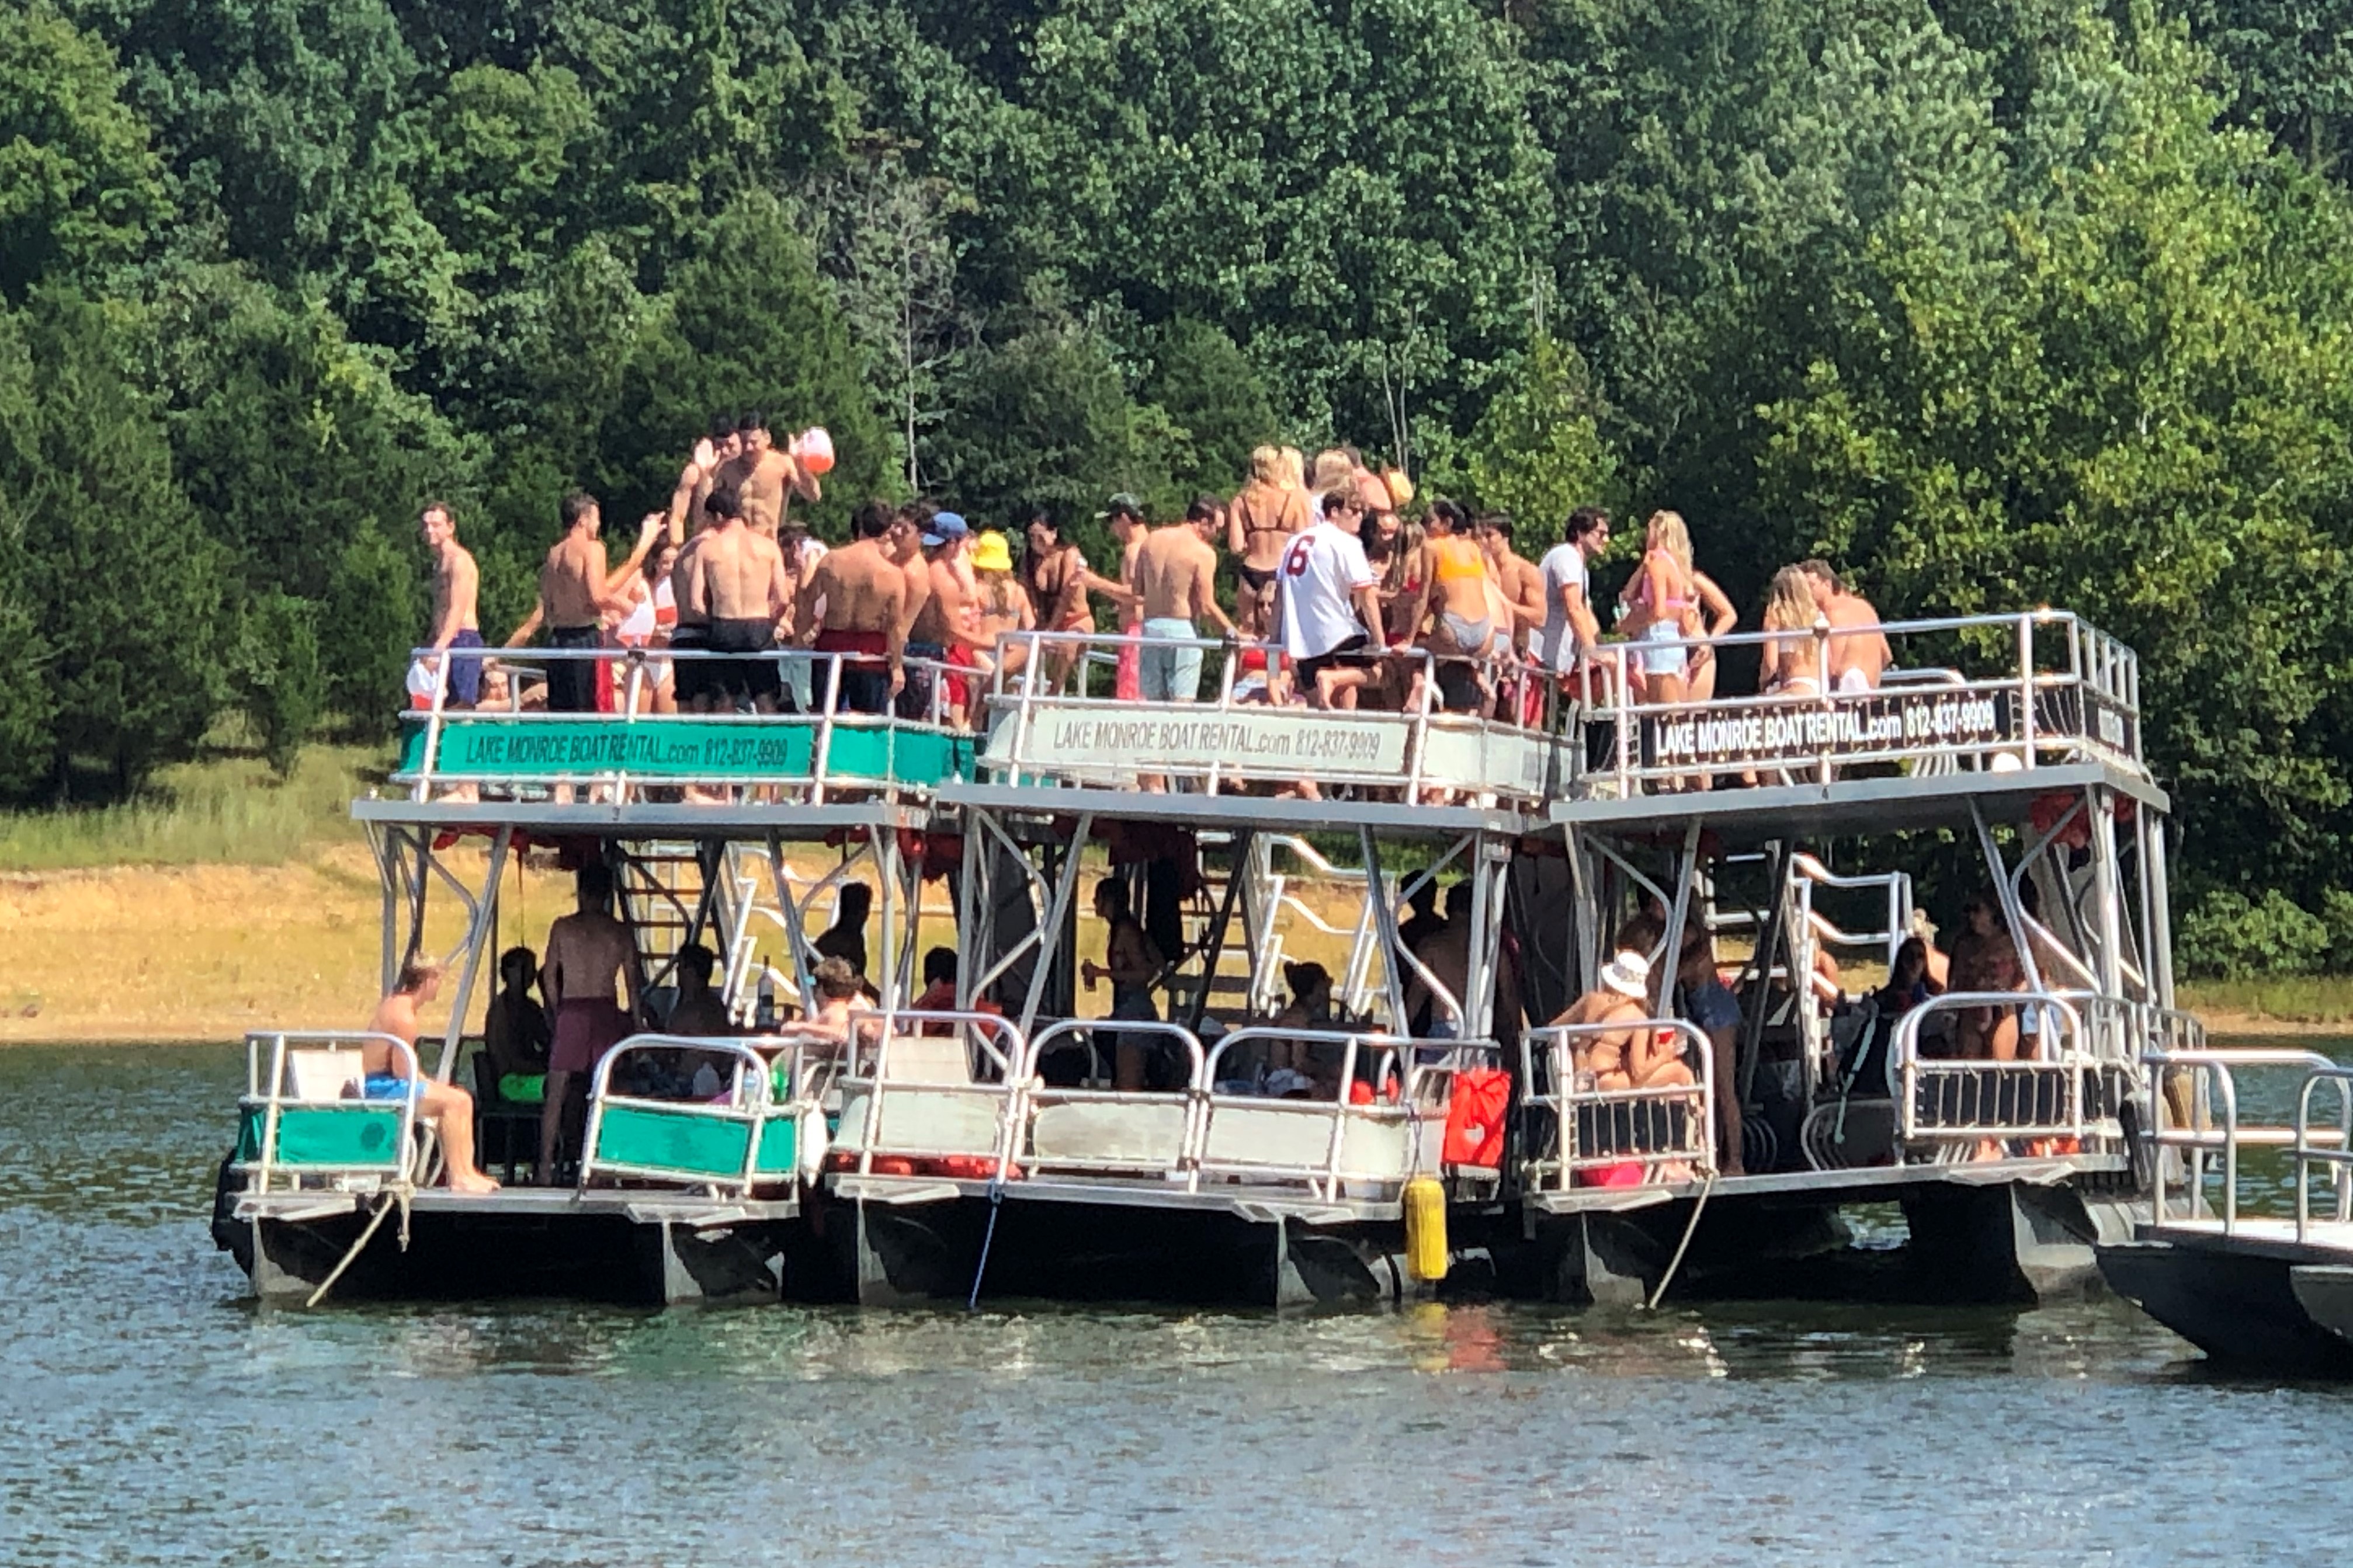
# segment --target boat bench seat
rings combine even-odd
[[[1172,1100],[1163,1103],[1116,1103],[1077,1101],[1043,1105],[1035,1111],[1029,1130],[1029,1149],[1032,1162],[1045,1166],[1061,1163],[1146,1169],[1175,1169],[1182,1160],[1187,1117],[1184,1101]]]

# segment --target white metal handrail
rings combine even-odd
[[[609,1108],[633,1108],[745,1124],[747,1131],[744,1163],[734,1184],[746,1195],[762,1180],[757,1170],[763,1127],[776,1115],[799,1116],[815,1108],[804,1056],[813,1042],[805,1033],[754,1037],[702,1037],[649,1033],[630,1036],[601,1056],[593,1073],[577,1187],[584,1192],[596,1175],[676,1179],[676,1173],[657,1167],[598,1159],[599,1134]],[[732,1058],[732,1071],[721,1100],[706,1102],[614,1093],[611,1083],[617,1064],[627,1056],[659,1049],[693,1051]],[[781,1101],[775,1096],[773,1078],[780,1060],[792,1091]],[[720,1184],[701,1177],[693,1184]]]
[[[1946,993],[1914,1006],[1897,1019],[1889,1044],[1897,1062],[1899,1130],[1903,1142],[1969,1144],[2006,1140],[2073,1137],[2081,1150],[2086,1139],[2108,1134],[2105,1122],[2087,1114],[2087,1079],[2100,1065],[2085,1047],[2083,1020],[2073,1002],[2059,993],[2015,991]],[[2017,1009],[2021,1014],[2021,1051],[2030,1032],[2037,1040],[2036,1054],[2008,1061],[1924,1057],[1919,1047],[1921,1028],[1931,1016],[1975,1009]],[[2045,1099],[2041,1083],[2055,1083],[2063,1109],[2056,1118],[2039,1114]],[[2001,1115],[2005,1103],[2014,1111],[2023,1098],[2033,1115]],[[2031,1032],[2024,1027],[2031,1016],[2041,1026]],[[1989,1098],[1993,1113],[1984,1113]]]
[[[2040,609],[2012,615],[1947,617],[1884,623],[1876,631],[1889,639],[1971,632],[2000,634],[2015,650],[2009,667],[1986,675],[1940,670],[1933,682],[1899,679],[1862,692],[1839,692],[1831,678],[1829,647],[1838,637],[1868,635],[1817,623],[1812,628],[1608,643],[1581,655],[1584,690],[1607,686],[1605,697],[1578,704],[1577,727],[1612,726],[1609,759],[1598,768],[1587,769],[1585,746],[1572,749],[1568,761],[1587,784],[1605,781],[1622,796],[1655,782],[1744,768],[1745,761],[1689,757],[1644,761],[1640,753],[1643,723],[1733,724],[1746,717],[1824,715],[1820,728],[1834,731],[1842,715],[1856,716],[1872,701],[1915,697],[1939,702],[2008,702],[2010,710],[2000,734],[1955,739],[1864,734],[1852,743],[1783,744],[1756,763],[1759,779],[1802,771],[1827,782],[1835,766],[1902,762],[1932,773],[1966,760],[1978,765],[2027,768],[2093,755],[2142,772],[2137,655],[2069,611]],[[1649,651],[1761,646],[1802,638],[1811,643],[1815,693],[1715,698],[1671,703],[1635,700],[1627,671]],[[1990,706],[1978,718],[1989,724],[2000,710]],[[1596,668],[1612,673],[1606,683],[1589,678]],[[2044,696],[2067,699],[2047,712]]]
[[[1018,1070],[1027,1054],[1020,1028],[997,1014],[976,1011],[901,1009],[852,1011],[839,1082],[844,1097],[844,1124],[839,1142],[849,1143],[849,1102],[862,1094],[865,1101],[856,1137],[855,1172],[871,1176],[876,1157],[936,1157],[940,1151],[887,1146],[881,1143],[885,1109],[892,1095],[981,1099],[995,1103],[994,1180],[1008,1178],[1022,1084]],[[892,1079],[890,1070],[890,1057],[909,1039],[952,1039],[967,1056],[965,1075],[961,1081],[939,1082]],[[997,1076],[993,1081],[974,1076],[971,1053],[976,1051]]]
[[[1394,1184],[1430,1164],[1416,1131],[1429,1119],[1425,1110],[1444,1100],[1430,1091],[1471,1062],[1493,1060],[1498,1049],[1493,1041],[1418,1038],[1366,1030],[1318,1029],[1267,1025],[1240,1028],[1226,1034],[1210,1051],[1202,1070],[1208,1087],[1199,1124],[1198,1175],[1303,1183],[1316,1198],[1335,1199],[1349,1180]],[[1332,1098],[1298,1100],[1218,1092],[1218,1069],[1229,1054],[1239,1048],[1263,1043],[1339,1046],[1342,1051],[1336,1091]],[[1211,1158],[1210,1146],[1219,1109],[1315,1119],[1329,1123],[1323,1158],[1314,1164],[1272,1159],[1225,1160]],[[1346,1136],[1351,1121],[1372,1125],[1403,1123],[1407,1140],[1407,1165],[1403,1173],[1347,1169]],[[1351,1097],[1359,1065],[1368,1051],[1377,1085],[1399,1078],[1398,1100],[1356,1103]]]
[[[424,1081],[414,1046],[396,1036],[377,1031],[250,1031],[247,1037],[248,1079],[245,1104],[259,1101],[264,1114],[257,1159],[247,1165],[254,1190],[268,1192],[274,1167],[282,1110],[290,1108],[307,1110],[382,1110],[398,1106],[398,1124],[394,1160],[345,1166],[303,1163],[302,1174],[325,1175],[340,1173],[389,1176],[397,1183],[410,1182],[415,1173],[417,1088]],[[372,1044],[387,1047],[389,1064],[405,1065],[406,1071],[396,1074],[412,1087],[396,1101],[364,1098],[364,1067],[334,1101],[289,1097],[287,1087],[290,1051],[311,1047],[359,1047],[364,1050]],[[265,1056],[269,1065],[266,1076],[260,1067]]]
[[[2220,1176],[2222,1235],[2235,1235],[2240,1222],[2240,1166],[2242,1149],[2285,1149],[2296,1173],[2296,1236],[2304,1240],[2310,1223],[2306,1182],[2314,1165],[2336,1173],[2353,1162],[2344,1128],[2315,1128],[2309,1101],[2316,1083],[2329,1083],[2337,1089],[2340,1120],[2353,1123],[2353,1073],[2317,1053],[2291,1048],[2152,1050],[2142,1058],[2157,1077],[2157,1114],[2149,1141],[2157,1152],[2151,1204],[2155,1226],[2207,1220],[2211,1214],[2205,1188],[2210,1178]],[[2238,1074],[2251,1070],[2299,1072],[2295,1120],[2286,1123],[2247,1123],[2241,1120]],[[2179,1163],[2180,1212],[2176,1214],[2168,1151]],[[2336,1134],[2334,1148],[2314,1140],[2316,1131]],[[2339,1213],[2346,1199],[2340,1184]]]
[[[814,731],[807,766],[794,770],[702,772],[670,769],[636,781],[663,785],[794,784],[812,786],[818,800],[832,783],[871,788],[878,781],[868,773],[845,773],[837,781],[829,765],[837,729],[929,731],[968,739],[971,733],[951,722],[945,698],[948,679],[980,680],[983,671],[910,656],[902,659],[904,670],[930,675],[928,710],[921,719],[899,719],[894,698],[881,713],[844,708],[839,698],[845,668],[874,662],[877,655],[778,647],[748,654],[669,648],[534,648],[513,650],[461,650],[452,658],[433,649],[414,650],[412,659],[432,658],[432,690],[426,709],[403,709],[403,718],[424,724],[417,767],[394,771],[388,781],[409,788],[414,801],[429,801],[436,787],[565,784],[624,792],[632,782],[630,763],[597,760],[586,766],[555,765],[454,773],[437,766],[451,724],[514,726],[521,730],[553,724],[598,723],[657,742],[667,726],[739,727],[750,735],[803,730]],[[814,712],[651,712],[638,700],[645,664],[677,661],[734,664],[758,659],[775,661],[783,674],[797,665],[809,669],[811,691],[824,693]],[[522,708],[521,682],[512,679],[503,707],[450,708],[447,687],[455,656],[494,661],[510,669],[570,662],[627,664],[628,690],[622,712],[567,711]],[[929,788],[928,780],[900,781],[893,775],[879,782],[913,789]]]
[[[1063,1170],[1093,1173],[1131,1172],[1141,1168],[1134,1161],[1108,1157],[1040,1155],[1032,1137],[1039,1110],[1063,1105],[1123,1106],[1182,1106],[1183,1124],[1174,1163],[1160,1169],[1182,1175],[1187,1192],[1199,1190],[1198,1131],[1206,1112],[1208,1057],[1196,1033],[1176,1024],[1155,1020],[1103,1019],[1062,1019],[1039,1031],[1027,1045],[1020,1066],[1021,1092],[1013,1110],[1019,1125],[1011,1144],[1027,1173]],[[1045,1085],[1039,1077],[1039,1063],[1050,1049],[1084,1037],[1092,1059],[1101,1068],[1099,1035],[1136,1036],[1173,1041],[1182,1048],[1187,1068],[1186,1085],[1174,1090],[1125,1090],[1088,1086],[1059,1087]]]
[[[1684,1163],[1701,1178],[1716,1171],[1714,1053],[1706,1036],[1686,1019],[1645,1018],[1580,1025],[1553,1025],[1522,1033],[1520,1110],[1548,1109],[1555,1116],[1556,1146],[1552,1155],[1523,1152],[1523,1181],[1537,1191],[1566,1191],[1582,1174],[1635,1162],[1645,1165],[1645,1185],[1653,1183],[1660,1164]],[[1587,1084],[1574,1063],[1578,1044],[1605,1036],[1645,1033],[1672,1036],[1694,1081],[1686,1084],[1613,1089]],[[1610,1147],[1585,1149],[1588,1119],[1596,1131],[1594,1141]],[[1678,1107],[1684,1112],[1679,1130],[1672,1113]],[[1539,1061],[1546,1067],[1541,1079],[1535,1070]],[[1663,1147],[1652,1133],[1665,1131]]]
[[[2334,1066],[2309,1071],[2299,1091],[2291,1158],[2295,1167],[2295,1234],[2299,1242],[2309,1240],[2313,1223],[2310,1189],[2316,1168],[2327,1173],[2333,1194],[2327,1222],[2342,1226],[2353,1218],[2353,1182],[2348,1182],[2348,1170],[2353,1170],[2353,1069]],[[2315,1121],[2313,1102],[2315,1092],[2325,1085],[2335,1090],[2334,1121]]]
[[[1069,780],[1129,780],[1140,774],[1165,774],[1214,792],[1226,781],[1292,785],[1303,777],[1322,784],[1403,789],[1413,801],[1426,789],[1492,794],[1533,801],[1545,797],[1553,777],[1556,683],[1546,672],[1515,659],[1460,658],[1417,647],[1366,650],[1366,658],[1392,658],[1419,668],[1419,698],[1407,711],[1279,706],[1236,696],[1243,652],[1258,651],[1272,670],[1283,657],[1281,646],[1204,638],[1157,638],[1080,632],[1029,631],[1000,633],[988,708],[994,716],[981,763],[1012,783],[1050,785]],[[1040,723],[1091,716],[1126,723],[1200,722],[1212,717],[1229,748],[1207,762],[1058,756],[1039,745]],[[1216,690],[1196,700],[1155,702],[1089,694],[1092,650],[1223,652]],[[1439,703],[1438,669],[1449,663],[1472,664],[1503,690],[1531,680],[1545,700],[1543,721],[1534,727],[1445,710]],[[1289,753],[1267,724],[1311,720],[1324,732],[1324,752],[1307,756]],[[1430,757],[1434,740],[1441,752],[1470,742],[1471,767],[1441,768]],[[1380,754],[1387,736],[1398,739],[1402,765],[1359,762],[1347,753]],[[1047,675],[1048,652],[1065,650],[1058,663],[1077,673],[1077,694],[1060,689],[1068,675]],[[1508,764],[1493,773],[1482,771],[1489,746],[1511,748]],[[1262,758],[1250,749],[1262,740],[1272,750]],[[1007,656],[1017,647],[1026,655],[1017,662]]]

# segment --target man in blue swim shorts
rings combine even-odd
[[[445,706],[471,708],[479,701],[483,660],[478,652],[470,657],[458,650],[481,649],[485,643],[479,628],[477,607],[479,572],[473,556],[456,542],[454,517],[446,502],[433,501],[420,514],[420,531],[434,558],[432,580],[434,599],[429,646],[448,658]]]
[[[475,1161],[474,1104],[465,1089],[411,1073],[416,1069],[415,1046],[422,1028],[417,1009],[438,996],[440,968],[428,961],[412,959],[402,966],[394,991],[382,1000],[368,1027],[371,1035],[390,1037],[409,1047],[397,1052],[386,1039],[374,1037],[362,1045],[363,1097],[371,1100],[397,1100],[413,1096],[418,1119],[435,1125],[444,1151],[448,1186],[455,1193],[486,1193],[497,1190],[500,1184],[481,1172]]]

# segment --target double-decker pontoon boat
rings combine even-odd
[[[408,716],[390,796],[353,804],[375,848],[383,881],[383,984],[388,991],[402,963],[448,940],[448,1026],[422,1060],[386,1036],[373,1041],[445,1082],[469,1068],[483,1152],[512,1178],[535,1162],[539,1105],[508,1103],[480,1053],[465,1056],[465,1024],[496,940],[509,862],[530,846],[610,867],[649,1005],[666,1011],[680,951],[703,942],[722,958],[717,987],[744,1037],[685,1043],[653,1033],[633,1037],[607,1055],[595,1072],[584,1144],[559,1172],[563,1184],[468,1195],[434,1184],[435,1152],[408,1101],[359,1099],[364,1034],[268,1030],[250,1037],[238,1144],[224,1169],[214,1231],[265,1297],[312,1298],[322,1292],[460,1294],[554,1291],[635,1300],[777,1297],[787,1245],[825,1148],[825,1113],[839,1063],[818,1041],[773,1029],[771,997],[806,994],[816,961],[803,915],[854,879],[879,889],[880,954],[871,977],[886,1010],[908,993],[923,911],[921,876],[928,802],[942,784],[970,773],[975,742],[941,721],[945,670],[928,668],[929,707],[912,718],[859,713],[839,702],[844,656],[781,652],[789,686],[818,696],[808,712],[670,714],[643,710],[653,676],[643,655],[537,649],[509,664],[597,659],[616,689],[616,713],[558,713],[524,706],[518,678],[503,708],[451,709],[441,673],[427,708]],[[624,1092],[646,1063],[680,1055],[712,1070],[701,1097]],[[802,882],[787,859],[795,847],[833,857],[828,871]],[[436,921],[444,896],[459,906],[456,931]]]
[[[1149,701],[1104,696],[1123,639],[1039,632],[1003,639],[987,742],[976,778],[941,786],[934,820],[961,837],[962,1040],[913,1041],[896,1022],[852,1047],[821,1214],[860,1300],[1004,1294],[1290,1303],[1394,1300],[1432,1287],[1440,1267],[1408,1268],[1408,1184],[1425,1177],[1465,1216],[1493,1215],[1500,1198],[1504,1079],[1492,1016],[1513,858],[1533,845],[1561,757],[1552,731],[1439,710],[1436,679],[1416,680],[1411,712],[1272,706],[1232,645],[1180,643],[1208,667],[1215,691],[1198,702]],[[1123,884],[1164,962],[1109,1019],[1079,1016],[1080,911],[1090,879]],[[1458,875],[1459,970],[1438,975],[1400,940],[1397,910],[1448,870]],[[1284,1016],[1280,982],[1300,935],[1322,935],[1333,983],[1329,1016]],[[1328,857],[1355,861],[1336,921],[1288,894],[1281,866],[1303,858],[1333,873]]]
[[[780,652],[803,711],[711,716],[642,712],[638,655],[533,653],[621,661],[615,714],[426,708],[406,736],[396,798],[358,802],[384,869],[384,977],[431,945],[427,914],[456,895],[449,1026],[418,1068],[457,1078],[476,981],[497,934],[503,868],[527,844],[614,868],[654,1024],[684,942],[711,945],[741,1038],[634,1037],[599,1064],[582,1150],[555,1184],[462,1197],[431,1184],[432,1148],[406,1104],[353,1099],[359,1038],[290,1032],[254,1037],[239,1149],[226,1169],[216,1229],[265,1293],[562,1289],[660,1300],[786,1295],[874,1302],[1018,1294],[1276,1302],[1396,1300],[1453,1271],[1492,1289],[1626,1300],[1831,1239],[1843,1209],[1901,1204],[1920,1288],[1947,1295],[2028,1295],[2079,1288],[2146,1182],[2151,1053],[2200,1048],[2196,1024],[2172,1010],[2161,794],[2142,762],[2133,654],[2069,614],[2043,611],[1885,626],[1896,661],[1875,683],[1837,679],[1830,635],[1812,635],[1817,679],[1767,697],[1649,701],[1614,644],[1568,684],[1504,666],[1445,674],[1400,654],[1391,710],[1315,710],[1270,700],[1264,649],[1159,642],[1202,659],[1208,694],[1187,703],[1106,695],[1127,638],[1039,632],[1003,638],[994,676],[934,669],[917,718],[849,711],[839,657]],[[1956,967],[2009,977],[1979,993],[1853,1003],[1827,954],[1876,969],[1904,944],[1918,876],[1983,886],[1994,920]],[[763,994],[807,995],[814,960],[806,918],[853,876],[881,890],[873,1002],[836,1038],[782,1023]],[[1638,971],[1645,1059],[1682,1065],[1641,1083],[1596,1066],[1630,1024],[1545,1025],[1609,974]],[[1082,921],[1106,881],[1157,971],[1115,980],[1110,1017],[1091,994],[1098,927]],[[943,882],[959,971],[954,1004],[914,1005],[927,878]],[[535,1143],[535,1110],[506,1105],[478,1069],[482,1125]],[[944,693],[987,678],[979,735],[949,723]],[[1736,1018],[1694,1004],[1727,967]],[[1648,968],[1618,962],[1631,920]]]
[[[2048,611],[1886,625],[1891,664],[1877,681],[1840,675],[1828,626],[1796,635],[1798,680],[1783,695],[1647,702],[1628,677],[1632,649],[1608,648],[1580,694],[1568,784],[1553,807],[1574,889],[1572,968],[1588,989],[1610,957],[1610,934],[1645,908],[1651,1028],[1675,1034],[1690,1082],[1601,1088],[1576,1065],[1592,1027],[1531,1030],[1521,1059],[1520,1200],[1548,1289],[1569,1299],[1637,1300],[1656,1294],[1668,1274],[1726,1271],[1830,1235],[1837,1211],[1857,1205],[1901,1204],[1915,1287],[1939,1295],[2019,1297],[2076,1289],[2093,1276],[2094,1244],[2124,1235],[2137,1131],[2151,1125],[2144,1052],[2199,1041],[2196,1022],[2172,1010],[2161,793],[2141,758],[2135,656],[2072,615]],[[1962,983],[1963,942],[1994,945],[2014,984],[1851,1004],[1825,955],[1892,965],[1908,931],[1915,867],[1982,890],[1994,930],[1948,942]],[[1678,970],[1713,971],[1716,947],[1686,956],[1697,935],[1738,947],[1737,1011],[1707,1040],[1672,1004]],[[1716,654],[1772,639],[1754,634],[1715,639]]]

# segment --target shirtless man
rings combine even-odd
[[[1472,931],[1470,883],[1453,883],[1446,891],[1443,921],[1409,950],[1418,963],[1404,994],[1409,1026],[1416,1035],[1431,1039],[1461,1039],[1461,1016],[1441,1001],[1420,973],[1425,969],[1458,1006],[1465,999],[1468,990]],[[1521,1018],[1519,975],[1508,951],[1498,950],[1490,1031],[1499,1040],[1516,1038]]]
[[[1546,609],[1542,575],[1536,564],[1518,556],[1513,547],[1511,518],[1505,513],[1488,513],[1479,519],[1474,531],[1499,590],[1513,616],[1513,644],[1524,651],[1530,647],[1533,636],[1546,625]]]
[[[432,580],[433,598],[430,647],[449,660],[445,690],[448,706],[473,708],[479,700],[482,669],[480,656],[448,658],[451,649],[479,649],[484,647],[477,613],[479,571],[473,556],[457,542],[454,519],[448,504],[436,500],[425,506],[420,516],[420,532],[434,559]]]
[[[391,1036],[410,1047],[406,1058],[380,1040],[369,1040],[362,1047],[363,1093],[365,1100],[396,1101],[414,1096],[418,1119],[434,1124],[444,1152],[448,1186],[454,1192],[477,1194],[496,1191],[500,1184],[481,1172],[475,1161],[473,1099],[463,1088],[408,1074],[421,1028],[418,1007],[437,997],[441,970],[432,963],[412,959],[402,966],[395,989],[381,1001],[367,1027],[371,1034]]]
[[[720,468],[739,458],[743,445],[733,417],[716,414],[710,422],[708,437],[697,442],[676,484],[667,514],[670,539],[681,545],[691,528],[704,515],[703,507]]]
[[[974,540],[967,521],[959,514],[943,510],[933,517],[931,530],[921,537],[928,571],[927,594],[911,628],[906,648],[911,657],[937,660],[953,667],[977,670],[992,642],[982,634],[969,558]],[[921,696],[911,717],[927,722],[961,722],[967,710],[972,694],[968,678],[945,677],[946,688],[938,715],[934,714],[928,671],[911,671],[908,694]]]
[[[720,466],[716,482],[734,484],[741,497],[749,530],[773,541],[778,539],[792,493],[814,502],[822,499],[821,485],[789,452],[775,446],[765,416],[755,413],[745,416],[736,426],[739,449],[733,458]]]
[[[1208,621],[1228,638],[1239,636],[1238,629],[1215,601],[1216,552],[1210,542],[1218,526],[1218,504],[1209,497],[1200,497],[1188,508],[1185,522],[1155,530],[1139,541],[1133,560],[1131,584],[1139,600],[1136,610],[1139,630],[1146,641],[1139,661],[1139,696],[1147,702],[1188,702],[1198,700],[1203,652],[1198,646],[1154,647],[1149,643],[1196,639],[1199,622]]]
[[[780,707],[781,689],[777,661],[773,655],[775,626],[792,602],[793,589],[777,543],[749,528],[741,495],[723,482],[713,489],[704,506],[717,525],[704,536],[679,591],[682,614],[691,608],[707,620],[707,645],[713,653],[744,656],[711,663],[702,690],[712,698],[769,713]]]
[[[803,1020],[801,1028],[847,1044],[850,1035],[850,1012],[864,990],[860,977],[843,959],[828,956],[815,966],[810,976],[817,1005]]]
[[[825,555],[802,587],[796,616],[802,638],[818,652],[860,656],[841,660],[839,707],[841,711],[884,714],[903,687],[906,577],[885,549],[884,539],[897,524],[888,508],[871,502],[854,516],[854,542]],[[821,664],[815,672],[821,704],[830,671]]]
[[[1250,457],[1250,479],[1228,507],[1228,546],[1235,557],[1238,579],[1237,618],[1246,639],[1263,640],[1272,636],[1279,573],[1283,552],[1292,535],[1313,526],[1305,491],[1285,486],[1283,458],[1280,449],[1270,446],[1255,448]]]
[[[606,611],[627,612],[624,586],[648,554],[664,524],[661,513],[646,516],[636,548],[619,568],[608,570],[604,545],[599,537],[601,516],[597,500],[581,491],[565,496],[561,508],[563,535],[546,556],[541,571],[537,603],[523,623],[505,640],[508,647],[522,646],[544,623],[553,647],[592,650],[602,644],[602,618]],[[593,712],[601,662],[585,658],[551,662],[548,679],[548,707],[551,711]]]
[[[1867,600],[1848,591],[1833,570],[1821,560],[1801,562],[1798,569],[1809,578],[1818,606],[1832,629],[1827,653],[1834,690],[1844,695],[1876,689],[1892,656],[1876,610]]]
[[[1132,496],[1122,492],[1112,497],[1106,510],[1096,514],[1096,521],[1103,522],[1121,552],[1118,582],[1132,595],[1136,589],[1135,566],[1138,554],[1152,532],[1143,515],[1141,502]],[[1131,700],[1141,698],[1141,650],[1134,641],[1124,641],[1118,647],[1113,698]],[[1116,626],[1123,638],[1139,637],[1143,618],[1139,598],[1120,599]]]
[[[717,960],[712,950],[698,942],[679,951],[676,967],[678,994],[665,1026],[669,1034],[706,1037],[725,1037],[736,1032],[723,1003],[711,984]]]
[[[585,1111],[588,1086],[599,1059],[631,1031],[631,1020],[641,1012],[640,979],[629,933],[608,910],[613,889],[610,873],[601,862],[590,862],[577,871],[577,912],[556,919],[549,929],[541,985],[553,1013],[553,1037],[543,1111],[537,1181],[549,1185],[566,1121],[575,1105]],[[626,989],[628,1011],[616,1005],[616,975]]]

